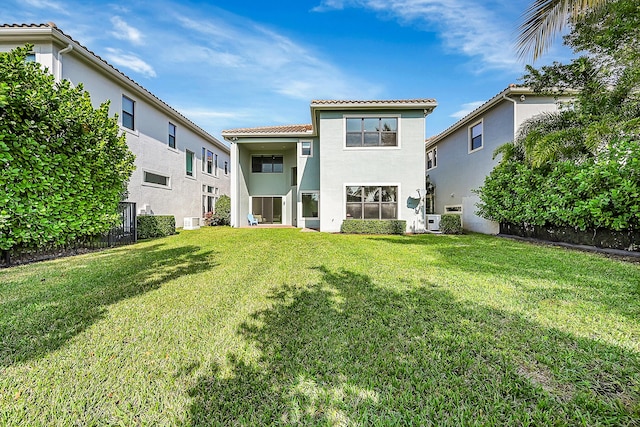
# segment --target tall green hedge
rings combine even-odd
[[[175,221],[175,217],[171,215],[141,215],[137,217],[137,231],[138,239],[143,239],[163,237],[175,234],[176,232]]]
[[[405,233],[406,227],[406,220],[366,220],[350,219],[342,222],[341,229],[341,233],[354,234],[397,234],[401,235]]]
[[[36,63],[25,61],[31,45],[0,54],[0,250],[49,246],[54,245],[61,246],[73,241],[106,232],[119,220],[118,204],[126,193],[128,181],[134,168],[134,158],[120,133],[117,118],[109,116],[109,104],[104,102],[97,110],[93,108],[89,94],[79,85],[74,87],[66,80],[56,83],[53,76]]]
[[[443,214],[441,218],[439,225],[440,231],[445,234],[461,234],[462,230],[461,215],[457,214]]]
[[[505,161],[496,167],[486,179],[480,190],[479,214],[485,218],[501,223],[524,224],[543,226],[573,227],[580,230],[603,228],[616,231],[631,230],[640,230],[640,141],[629,138],[621,138],[610,142],[597,156],[579,163],[563,161],[537,168],[516,160]]]

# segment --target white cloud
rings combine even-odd
[[[323,0],[313,11],[323,11],[353,7],[369,9],[394,18],[403,23],[415,25],[426,31],[436,31],[447,47],[455,52],[482,59],[477,68],[478,72],[490,69],[501,69],[512,70],[520,68],[512,44],[512,22],[501,22],[499,16],[480,2],[469,0]]]
[[[238,18],[232,19],[203,21],[177,15],[175,20],[183,29],[188,42],[190,56],[176,54],[170,56],[185,62],[191,62],[196,58],[205,63],[211,73],[224,74],[227,79],[238,79],[262,91],[267,90],[295,99],[308,100],[319,97],[334,98],[357,97],[374,97],[380,93],[380,88],[374,85],[344,74],[338,67],[323,59],[308,48],[272,30],[245,19]]]
[[[141,32],[137,29],[127,24],[123,19],[118,16],[112,16],[111,21],[116,31],[110,32],[115,38],[128,41],[134,44],[139,45],[143,44],[143,37]]]
[[[464,117],[485,103],[485,101],[473,101],[475,102],[466,103],[462,105],[462,109],[459,110],[449,116],[458,120]]]
[[[61,4],[55,1],[49,0],[22,0],[27,5],[39,9],[44,9],[51,10],[68,15],[70,14],[68,10],[64,8]]]
[[[153,67],[132,53],[126,53],[118,49],[110,48],[106,48],[106,53],[105,58],[114,65],[134,71],[146,77],[156,77],[156,73]]]

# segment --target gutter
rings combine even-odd
[[[517,101],[512,98],[508,97],[507,94],[502,94],[502,99],[512,102],[514,107],[513,110],[513,137],[515,141],[517,130],[518,130],[517,123]]]
[[[58,68],[57,72],[56,81],[59,82],[62,80],[62,76],[63,66],[62,56],[67,53],[73,50],[73,46],[70,42],[67,47],[63,49],[58,52]]]

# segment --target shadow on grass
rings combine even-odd
[[[163,284],[184,275],[197,273],[216,267],[211,260],[212,252],[200,252],[201,248],[196,245],[176,248],[165,248],[163,244],[136,248],[125,247],[106,252],[97,253],[82,261],[72,260],[52,273],[50,268],[38,278],[38,273],[45,265],[41,264],[25,274],[29,276],[27,284],[2,284],[3,302],[0,306],[0,366],[6,366],[40,357],[63,346],[66,342],[87,328],[103,316],[108,306],[122,300],[142,294],[158,288]]]
[[[462,236],[417,236],[371,237],[373,241],[404,245],[426,245],[438,256],[434,264],[449,271],[471,274],[477,277],[488,276],[492,278],[501,277],[522,290],[528,300],[534,303],[552,303],[568,299],[579,299],[596,303],[614,313],[635,321],[640,318],[640,270],[636,264],[625,264],[619,269],[613,269],[606,265],[614,261],[592,254],[588,254],[557,247],[545,247],[483,235],[474,234]],[[539,286],[529,287],[525,283],[531,279],[552,283],[548,288]]]
[[[576,338],[556,330],[542,328],[515,315],[454,301],[450,293],[433,284],[405,290],[380,288],[367,276],[344,270],[334,271],[318,267],[322,277],[318,284],[302,289],[286,287],[273,294],[271,308],[255,313],[251,321],[240,328],[239,334],[260,351],[259,360],[247,361],[229,353],[226,367],[217,365],[208,373],[200,377],[190,393],[193,400],[187,425],[471,425],[634,424],[640,414],[640,362],[638,354],[591,340]]]

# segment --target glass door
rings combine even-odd
[[[282,224],[282,197],[252,197],[252,215],[258,220],[259,224]]]

